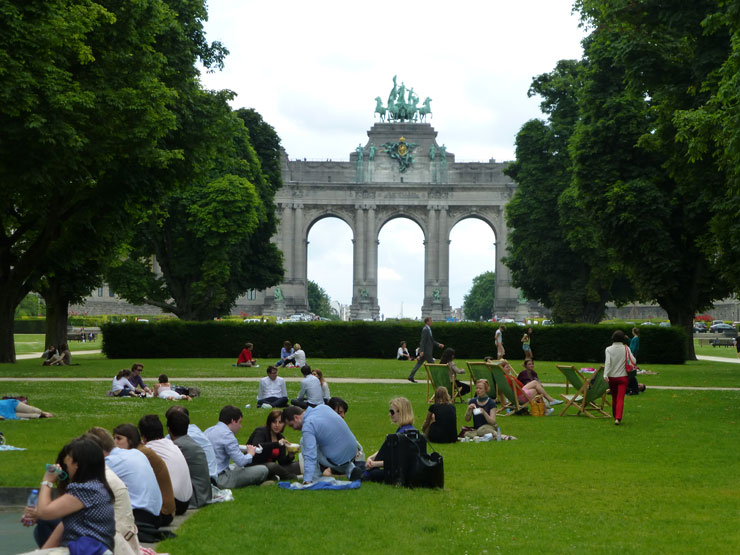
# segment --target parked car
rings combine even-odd
[[[694,332],[698,333],[702,333],[706,332],[707,328],[706,324],[703,322],[697,322],[695,323],[694,324]]]
[[[550,320],[542,320],[541,325],[546,326],[553,325],[553,322]]]
[[[712,333],[717,333],[732,334],[733,332],[737,333],[737,329],[729,324],[721,323],[710,326],[709,331]]]
[[[662,322],[658,325],[661,327],[669,327],[671,326],[670,322]]]

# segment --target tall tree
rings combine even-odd
[[[704,33],[709,36],[729,34],[730,46],[726,59],[717,55],[715,71],[707,72],[700,89],[707,94],[706,100],[698,106],[676,111],[674,121],[677,127],[677,140],[686,145],[688,161],[692,163],[699,161],[716,163],[718,170],[726,175],[727,185],[725,192],[714,197],[714,215],[711,221],[712,237],[707,237],[702,244],[704,251],[717,259],[720,274],[730,283],[734,293],[740,292],[740,220],[737,216],[740,211],[740,112],[738,108],[740,101],[740,0],[729,0],[717,4],[702,22]]]
[[[463,311],[466,319],[473,320],[490,320],[492,317],[495,295],[495,272],[486,272],[473,278],[473,283],[468,294],[464,296],[463,305]]]
[[[556,321],[598,323],[603,316],[607,301],[619,298],[625,294],[624,283],[607,259],[607,255],[592,239],[594,222],[590,221],[569,188],[572,180],[572,165],[568,145],[578,118],[577,94],[581,86],[581,63],[571,60],[559,61],[554,71],[535,78],[528,92],[529,96],[539,95],[542,99],[541,110],[549,116],[547,121],[531,120],[522,127],[516,138],[516,160],[504,171],[518,183],[517,190],[506,208],[507,223],[510,228],[508,254],[503,262],[511,269],[514,283],[527,296],[550,308]]]
[[[309,310],[320,317],[328,318],[332,318],[332,312],[330,304],[330,299],[326,291],[313,281],[309,280],[307,284],[307,293]]]
[[[195,135],[209,139],[198,143],[201,172],[168,196],[161,209],[148,215],[139,226],[128,258],[108,272],[108,281],[120,295],[135,304],[151,304],[187,320],[205,320],[228,313],[238,297],[249,289],[264,289],[281,281],[283,272],[281,253],[269,239],[275,233],[274,198],[275,187],[263,176],[260,160],[250,143],[248,133],[242,122],[228,107],[226,94],[202,93],[201,118],[190,123],[199,130]]]
[[[41,277],[52,271],[59,253],[52,250],[55,239],[82,229],[115,230],[123,227],[129,218],[155,203],[172,184],[172,180],[154,178],[168,173],[187,174],[191,163],[175,137],[192,92],[199,88],[195,63],[199,59],[207,67],[220,64],[225,51],[218,44],[208,45],[202,35],[202,21],[206,16],[204,0],[99,0],[0,0],[3,30],[0,34],[0,128],[0,280],[0,362],[14,362],[13,313],[16,305]]]
[[[717,65],[714,59],[728,54],[727,35],[705,36],[701,23],[715,2],[672,2],[619,0],[614,2],[584,0],[579,3],[584,17],[594,30],[584,44],[588,64],[579,101],[581,117],[570,145],[574,163],[574,182],[584,209],[600,221],[595,239],[624,270],[640,297],[655,299],[668,314],[672,324],[682,326],[687,332],[687,354],[694,358],[691,330],[694,316],[731,291],[720,275],[715,257],[709,256],[700,246],[707,238],[714,196],[724,193],[724,176],[708,163],[688,163],[685,146],[676,141],[675,112],[702,104],[707,98],[700,85]]]

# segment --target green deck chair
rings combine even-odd
[[[500,406],[497,411],[497,414],[508,415],[516,414],[522,411],[527,410],[530,400],[522,391],[515,381],[512,380],[513,385],[506,379],[506,375],[503,369],[497,365],[491,365],[490,369],[496,384],[497,389],[500,402]],[[520,396],[528,400],[520,401]],[[505,411],[509,408],[509,412]]]
[[[464,402],[458,388],[456,383],[450,377],[450,372],[449,367],[445,364],[435,364],[425,362],[424,364],[427,375],[427,395],[428,403],[434,403],[434,393],[437,388],[441,386],[447,389],[453,402]]]
[[[565,377],[569,385],[573,386],[577,393],[572,395],[560,394],[566,404],[559,416],[564,416],[570,407],[576,408],[579,414],[584,414],[592,418],[598,418],[611,417],[608,413],[603,410],[605,404],[609,404],[606,399],[608,384],[603,376],[604,366],[600,367],[593,375],[583,374],[573,366],[563,365],[557,365],[557,367]]]
[[[497,391],[496,384],[491,372],[491,366],[496,364],[498,361],[489,363],[487,362],[474,362],[466,361],[470,377],[470,387],[473,394],[475,393],[475,383],[480,379],[488,380],[490,388],[489,394],[494,400],[497,396]]]

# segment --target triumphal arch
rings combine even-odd
[[[450,232],[456,223],[466,218],[476,218],[491,226],[496,238],[496,287],[494,312],[500,316],[520,314],[523,308],[516,289],[512,286],[509,269],[500,261],[506,252],[507,234],[503,207],[511,199],[516,187],[513,181],[502,173],[506,163],[456,163],[454,154],[437,141],[437,132],[427,120],[431,117],[430,97],[421,103],[412,88],[398,87],[394,77],[394,86],[385,106],[381,97],[376,98],[376,122],[367,133],[368,140],[351,151],[349,162],[290,160],[284,155],[282,166],[284,185],[274,196],[280,225],[275,241],[284,254],[285,277],[280,285],[258,293],[245,303],[242,297],[237,305],[251,305],[253,313],[261,312],[281,316],[307,310],[307,239],[311,226],[324,217],[338,217],[348,224],[353,233],[353,278],[350,317],[354,319],[377,319],[380,313],[378,302],[378,236],[383,225],[395,217],[409,218],[418,224],[424,235],[424,292],[422,314],[441,320],[450,315],[449,286],[449,264]]]

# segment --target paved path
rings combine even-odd
[[[406,379],[382,378],[348,378],[332,377],[330,383],[402,385],[410,387],[421,387],[425,383],[413,384]],[[10,377],[4,376],[0,378],[0,382],[20,381],[37,382],[79,382],[83,381],[94,382],[109,382],[111,378],[61,377]],[[188,382],[250,382],[257,383],[263,376],[252,377],[248,376],[240,376],[238,377],[193,377],[183,378]],[[702,387],[680,386],[668,386],[650,385],[648,389],[682,391],[740,391],[740,387]],[[697,359],[701,360],[732,363],[736,364],[740,363],[740,359],[697,355]],[[17,356],[18,359],[25,359],[40,358],[41,353],[31,353]],[[564,382],[558,383],[544,383],[544,387],[560,388],[565,387]],[[88,351],[77,351],[72,354],[94,354],[101,353],[101,350],[92,350]],[[300,382],[303,377],[285,377],[286,382]]]
[[[740,364],[740,359],[736,358],[721,357],[715,356],[697,355],[697,360],[709,361],[718,362],[724,362],[729,363]]]
[[[4,376],[0,378],[0,382],[15,382],[19,381],[32,382],[100,382],[109,383],[111,378],[89,377],[10,377]],[[406,379],[380,378],[337,378],[331,378],[330,383],[355,384],[371,384],[396,385],[422,388],[426,382],[412,384]],[[180,380],[188,383],[207,382],[244,382],[258,383],[261,377],[187,377]],[[740,391],[740,387],[703,387],[681,386],[668,386],[650,385],[649,389],[663,390],[714,391]],[[546,388],[566,388],[564,381],[558,383],[543,383]],[[300,382],[303,378],[293,377],[285,377],[286,382]]]

